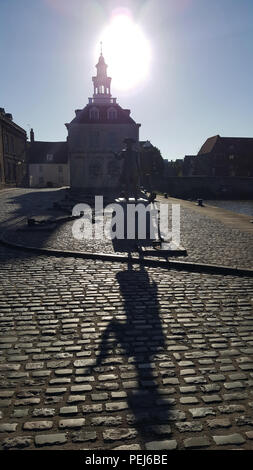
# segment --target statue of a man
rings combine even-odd
[[[123,164],[122,171],[120,179],[126,198],[133,197],[138,198],[138,188],[140,180],[140,165],[138,152],[132,149],[135,140],[127,137],[124,141],[125,145],[126,143],[126,148],[121,151],[121,152],[117,154],[115,153],[116,158],[120,160],[123,159]]]

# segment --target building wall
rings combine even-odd
[[[8,185],[27,186],[27,173],[28,169],[26,153],[26,133],[18,130],[12,123],[12,121],[9,122],[1,121],[0,146],[0,165],[3,167],[2,172],[2,176],[0,176],[0,181],[2,178],[2,183]]]
[[[4,170],[4,157],[3,146],[2,129],[2,125],[0,121],[0,188],[4,183],[5,179]]]
[[[217,141],[209,153],[201,154],[199,153],[194,159],[194,175],[225,177],[231,176],[246,177],[253,177],[253,143],[245,143],[243,139],[235,138],[233,144],[233,139],[225,138],[218,138]],[[252,141],[253,139],[248,139]]]
[[[157,179],[155,186],[155,189],[167,193],[171,196],[180,198],[191,199],[203,198],[204,199],[253,199],[253,177],[227,177],[189,176],[187,177],[170,177],[162,179]]]
[[[115,188],[119,186],[119,179],[121,174],[122,162],[116,159],[113,152],[118,152],[122,150],[124,146],[124,139],[129,137],[134,139],[137,143],[139,140],[139,126],[136,124],[115,124],[74,124],[70,126],[69,131],[68,141],[70,156],[70,179],[71,187],[76,188]]]
[[[188,171],[183,172],[187,176],[195,175],[198,176],[234,177],[232,176],[245,177],[253,177],[253,155],[250,156],[233,154],[229,155],[221,154],[210,153],[210,154],[195,156],[193,162],[191,175]],[[185,160],[184,162],[184,166],[186,169]]]
[[[30,187],[48,187],[48,185],[55,187],[69,186],[69,164],[57,164],[52,163],[48,164],[42,163],[40,164],[29,164],[29,183]]]

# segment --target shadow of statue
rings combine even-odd
[[[138,270],[134,270],[131,261],[131,256],[129,255],[128,269],[118,272],[116,276],[124,306],[125,321],[115,319],[111,320],[102,336],[100,351],[95,366],[103,366],[103,360],[116,352],[111,348],[116,339],[117,354],[127,357],[128,365],[122,367],[124,371],[122,380],[130,413],[126,416],[128,424],[134,426],[142,438],[149,441],[168,433],[168,426],[157,426],[157,424],[167,424],[170,416],[170,407],[175,401],[166,395],[166,388],[159,389],[159,384],[162,380],[155,365],[155,361],[169,359],[164,350],[166,344],[159,312],[158,290],[156,282],[150,278],[142,264]],[[169,395],[171,390],[167,389]]]

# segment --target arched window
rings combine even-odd
[[[98,120],[99,118],[99,110],[97,108],[93,107],[90,110],[90,119],[93,120]]]
[[[117,113],[116,109],[111,107],[111,108],[108,109],[107,114],[107,118],[110,120],[116,120],[117,118]]]

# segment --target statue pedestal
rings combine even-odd
[[[148,210],[149,203],[147,199],[141,198],[136,199],[136,198],[118,198],[114,201],[119,204],[120,204],[124,211],[124,237],[126,240],[133,239],[141,241],[153,241],[156,237],[155,232],[157,232],[154,227],[152,231],[152,215],[149,209]]]
[[[187,252],[184,247],[178,245],[170,239],[169,241],[160,230],[160,223],[158,214],[159,210],[155,203],[150,203],[147,199],[141,198],[136,199],[134,198],[118,198],[114,201],[122,206],[124,213],[124,240],[120,240],[126,243],[130,240],[135,240],[135,245],[141,255],[166,257],[173,256],[187,256]]]

